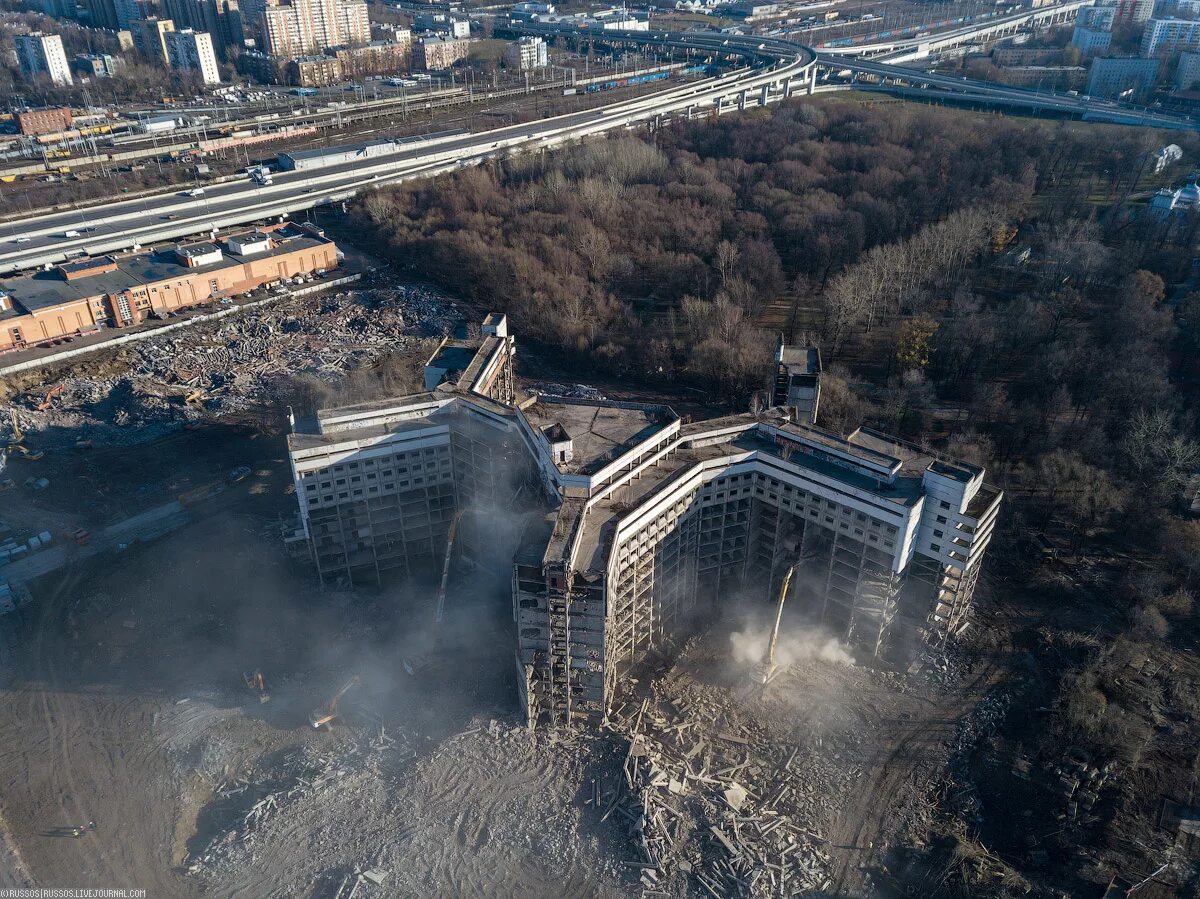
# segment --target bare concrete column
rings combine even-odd
[[[806,93],[811,96],[815,93],[816,77],[816,68],[814,67],[807,73],[806,80]]]
[[[741,90],[738,95],[738,111],[744,111],[746,107],[746,90]]]
[[[764,84],[761,89],[759,105],[765,107],[768,102],[771,85],[769,84]]]
[[[783,78],[781,83],[782,87],[782,96],[784,100],[791,96],[791,78],[788,77]]]

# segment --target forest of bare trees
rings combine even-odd
[[[1149,656],[1196,651],[1195,591],[1200,590],[1200,526],[1187,509],[1200,469],[1196,392],[1200,379],[1200,293],[1192,279],[1200,212],[1155,218],[1145,205],[1153,188],[1188,176],[1183,166],[1154,178],[1148,155],[1170,140],[1196,164],[1197,140],[1139,130],[999,118],[899,104],[866,105],[832,100],[794,102],[771,111],[674,126],[645,139],[626,137],[507,159],[439,179],[381,190],[361,200],[359,221],[403,270],[512,316],[518,333],[560,353],[575,369],[635,378],[643,384],[688,382],[741,407],[765,383],[778,332],[819,344],[825,360],[820,423],[839,431],[867,423],[984,465],[1009,496],[996,550],[1004,587],[983,590],[1029,598],[1038,626],[1013,638],[1031,659],[1025,699],[1050,711],[1039,719],[1012,722],[996,746],[1051,759],[1067,745],[1082,745],[1097,761],[1123,765],[1114,796],[1091,836],[1118,866],[1142,864],[1128,834],[1148,842],[1159,796],[1186,782],[1200,734],[1200,688],[1135,685],[1127,669]],[[1004,818],[1007,797],[998,791],[991,811],[1008,824],[988,837],[1002,848],[1031,819]],[[1088,575],[1037,565],[1047,545]],[[1147,711],[1147,704],[1181,710],[1167,729]],[[1079,846],[1061,836],[1047,843],[1069,859]]]

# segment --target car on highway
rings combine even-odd
[[[205,192],[204,188],[197,188],[184,192],[184,195],[190,197],[199,197],[204,196]]]

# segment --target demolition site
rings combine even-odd
[[[399,895],[656,896],[889,895],[900,888],[890,841],[930,832],[946,767],[975,750],[1003,711],[996,664],[969,670],[956,647],[981,629],[974,600],[1002,496],[980,468],[861,428],[844,436],[821,428],[821,357],[814,347],[779,345],[774,379],[753,413],[710,412],[686,398],[580,385],[519,347],[505,315],[472,316],[425,287],[399,287],[384,266],[344,293],[289,297],[25,380],[5,409],[22,435],[5,474],[26,485],[0,494],[0,513],[10,531],[46,532],[46,541],[4,566],[16,610],[2,618],[0,886],[67,885],[63,874],[177,895],[363,897]]]

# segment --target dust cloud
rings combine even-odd
[[[804,628],[781,633],[776,649],[775,662],[784,666],[807,660],[813,660],[852,667],[855,663],[853,658],[835,638],[816,629]],[[730,633],[730,641],[734,662],[741,664],[758,664],[764,660],[771,634],[770,627],[750,628]]]

